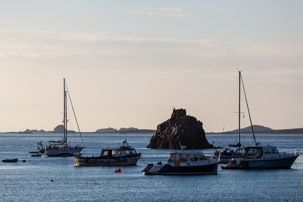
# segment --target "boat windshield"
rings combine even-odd
[[[129,150],[129,154],[131,155],[135,155],[136,153],[137,152],[133,149],[131,150]]]
[[[269,148],[265,148],[265,153],[268,154],[272,154],[270,153],[276,154],[280,153],[279,152],[276,147],[267,147]]]
[[[129,156],[130,155],[135,155],[136,153],[136,151],[132,149],[133,150],[125,150],[125,155]]]
[[[260,158],[262,156],[263,152],[262,153],[262,148],[256,147],[252,147],[250,148],[246,148],[245,151],[246,149],[244,156],[244,157],[251,158]]]
[[[206,157],[202,154],[200,154],[199,157],[200,160],[206,160]]]
[[[183,163],[187,162],[189,155],[187,154],[183,154],[171,153],[169,157],[168,162],[174,162],[179,161]]]
[[[102,156],[106,156],[111,157],[116,154],[111,152],[114,152],[111,150],[102,150],[101,155]]]
[[[193,161],[198,161],[198,155],[194,154],[193,153],[190,157],[190,161],[195,162]]]

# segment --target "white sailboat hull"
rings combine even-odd
[[[68,147],[64,148],[60,148],[52,150],[45,151],[45,154],[49,157],[63,157],[74,156],[76,154],[80,153],[83,149],[85,147]]]

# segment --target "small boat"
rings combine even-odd
[[[32,154],[31,157],[41,157],[41,154],[37,153],[39,154]]]
[[[37,152],[43,153],[47,155],[49,157],[62,157],[73,156],[79,154],[84,148],[84,145],[78,123],[72,103],[68,89],[65,79],[63,79],[63,88],[64,92],[63,95],[64,99],[63,116],[63,125],[64,127],[63,136],[62,140],[54,141],[49,141],[49,145],[43,147],[42,141],[37,142]],[[72,110],[74,114],[74,117],[76,121],[79,132],[83,145],[83,146],[71,146],[67,144],[67,137],[68,133],[67,126],[68,119],[67,118],[67,97],[68,95],[71,104]]]
[[[222,151],[217,151],[217,150],[213,152],[212,153],[212,158],[214,159],[218,159],[219,161],[219,163],[227,163],[232,159],[238,158],[243,156],[243,152],[242,150],[244,149],[240,148],[236,148],[238,149],[225,149]]]
[[[2,161],[2,162],[7,163],[13,163],[18,162],[18,159],[5,159],[3,160]]]
[[[89,157],[74,156],[74,166],[78,167],[79,166],[127,166],[136,165],[138,160],[140,159],[141,153],[137,153],[135,149],[128,145],[127,140],[123,141],[123,146],[122,146],[115,148],[106,149],[102,149],[100,156],[94,157],[95,156]]]
[[[43,144],[42,140],[38,142],[37,143],[36,151],[39,153],[40,153],[44,154],[45,152],[45,147],[44,149]]]
[[[227,166],[223,166],[220,168],[225,169],[255,169],[278,168],[291,168],[292,165],[299,155],[295,152],[293,153],[279,152],[277,148],[273,146],[267,145],[265,146],[254,146],[246,147],[245,150],[243,157],[237,159],[233,159],[229,162]]]
[[[31,151],[33,152],[29,152],[29,154],[38,154],[40,152],[36,151]]]
[[[192,175],[213,174],[217,174],[218,161],[210,157],[206,157],[202,152],[198,151],[186,151],[182,149],[181,151],[176,151],[169,154],[168,162],[162,166],[162,161],[154,164],[148,164],[146,168],[142,171],[144,175]]]

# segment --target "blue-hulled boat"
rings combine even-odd
[[[18,159],[16,158],[14,159],[5,159],[1,161],[4,163],[13,163],[18,162]]]
[[[229,161],[227,166],[222,166],[221,169],[253,169],[276,168],[290,168],[299,155],[295,152],[293,153],[279,152],[277,148],[269,145],[263,146],[256,142],[256,138],[255,138],[253,126],[246,95],[243,81],[242,76],[239,70],[239,101],[240,99],[240,93],[241,85],[242,83],[248,113],[252,131],[252,134],[254,142],[253,146],[245,147],[244,149],[244,153],[242,157],[234,158]],[[239,116],[239,135],[240,133],[240,114]],[[240,106],[239,104],[239,115],[240,113]]]
[[[256,146],[246,147],[245,150],[243,157],[235,159],[233,159],[229,162],[227,166],[222,166],[222,169],[255,169],[278,168],[291,168],[291,167],[299,155],[295,152],[293,153],[279,152],[276,147],[268,145],[264,146]]]

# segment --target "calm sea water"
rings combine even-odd
[[[37,157],[30,157],[29,151],[34,151],[37,141],[41,140],[45,143],[49,140],[56,140],[61,138],[61,134],[8,134],[0,134],[0,159],[13,158],[19,158],[19,160],[26,160],[26,164],[21,162],[10,164],[0,162],[0,201],[7,201],[303,201],[303,158],[299,157],[291,169],[282,170],[223,170],[219,168],[218,175],[190,176],[143,176],[141,170],[145,168],[144,162],[140,160],[137,166],[121,167],[122,173],[113,173],[119,167],[74,167],[72,157],[57,158]],[[83,133],[86,148],[82,155],[99,155],[101,148],[110,147],[115,147],[121,144],[123,139],[127,138],[129,144],[143,154],[145,162],[152,163],[160,161],[166,162],[169,150],[163,150],[145,149],[152,134],[103,134]],[[257,135],[257,140],[263,144],[269,144],[277,146],[281,151],[292,151],[296,148],[303,150],[303,135],[280,135]],[[211,134],[206,136],[211,144],[214,140],[216,145],[225,146],[236,141],[236,135]],[[250,135],[244,135],[242,140],[245,145],[250,145],[252,140]],[[79,142],[79,138],[70,137],[71,142]],[[212,150],[203,150],[209,156]]]

